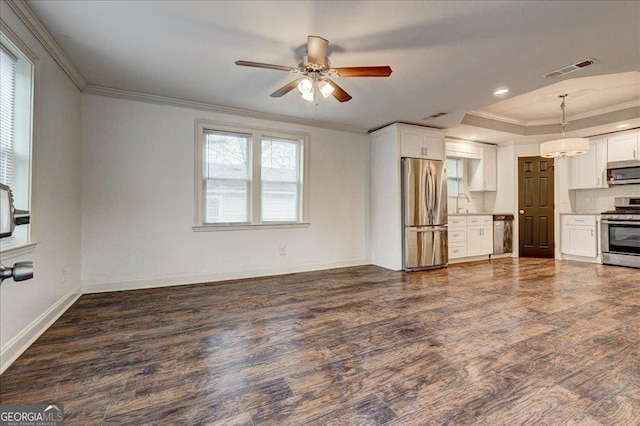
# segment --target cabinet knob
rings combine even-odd
[[[520,215],[521,213],[521,215],[525,213],[525,211],[524,210],[520,210],[519,213]]]

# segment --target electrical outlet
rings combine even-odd
[[[279,255],[282,256],[286,255],[287,251],[286,246],[279,246]]]
[[[67,278],[67,271],[66,267],[62,267],[61,274],[61,279],[62,283],[65,283]]]

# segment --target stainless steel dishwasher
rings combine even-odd
[[[514,215],[510,214],[503,215],[493,215],[493,233],[494,237],[493,242],[493,255],[510,254],[513,250],[513,227]]]

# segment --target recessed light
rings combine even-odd
[[[501,88],[494,91],[494,95],[499,96],[501,96],[506,94],[510,91],[509,90],[508,88]]]
[[[631,125],[624,123],[626,124],[621,124],[616,126],[616,128],[620,129],[625,128],[630,126]]]
[[[470,140],[474,140],[478,137],[476,136],[469,136],[468,139]]]

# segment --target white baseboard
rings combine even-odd
[[[287,266],[265,267],[250,268],[238,270],[226,270],[209,273],[193,274],[178,274],[167,276],[150,277],[130,280],[108,281],[86,281],[82,283],[83,294],[129,290],[144,289],[171,286],[194,284],[239,279],[269,276],[276,275],[321,270],[344,267],[365,265],[371,262],[366,258],[355,258],[346,260],[317,263],[311,263]]]
[[[20,333],[4,345],[0,351],[0,375],[4,372],[22,353],[28,349],[30,345],[47,330],[82,294],[80,285],[78,285],[63,296],[52,306],[30,324]]]
[[[562,254],[562,255],[561,259],[565,260],[569,260],[585,262],[590,263],[602,263],[600,257],[595,258],[579,256],[566,254]]]

